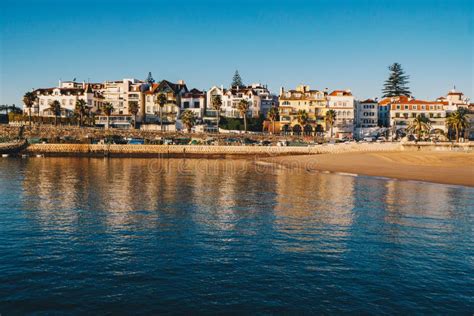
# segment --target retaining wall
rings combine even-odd
[[[98,156],[104,155],[117,156],[137,156],[141,157],[152,156],[226,156],[246,156],[251,155],[264,156],[295,155],[350,152],[373,151],[393,151],[401,149],[401,145],[397,143],[386,143],[384,144],[351,144],[321,145],[310,147],[287,147],[265,146],[212,146],[190,145],[100,145],[96,144],[92,145],[84,144],[34,144],[27,147],[26,152],[33,154],[58,155],[75,155]]]

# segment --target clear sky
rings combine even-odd
[[[280,85],[290,89],[303,82],[317,89],[351,89],[357,98],[380,96],[383,83],[388,74],[387,65],[399,61],[410,76],[410,86],[415,97],[432,99],[444,94],[454,85],[474,100],[473,77],[474,69],[473,9],[472,0],[348,0],[312,1],[286,0],[274,1],[252,0],[212,1],[208,0],[154,1],[128,0],[102,1],[0,0],[0,62],[1,78],[0,103],[21,104],[21,97],[25,91],[35,88],[56,86],[59,79],[97,82],[127,78],[144,79],[150,70],[156,80],[185,80],[189,88],[209,89],[213,85],[229,85],[234,71],[238,69],[245,83],[258,82],[266,84],[277,94]]]

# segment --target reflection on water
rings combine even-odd
[[[109,159],[49,158],[23,160],[5,159],[0,162],[0,270],[0,312],[87,312],[122,311],[126,308],[139,312],[223,312],[231,310],[242,312],[408,312],[473,312],[473,218],[473,188],[315,173],[258,165],[246,160],[150,159]]]

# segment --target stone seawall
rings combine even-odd
[[[55,156],[66,156],[70,155],[87,156],[119,156],[138,157],[161,156],[178,157],[187,156],[191,157],[196,156],[246,156],[250,155],[261,156],[300,155],[331,153],[356,152],[387,151],[394,151],[401,150],[401,145],[398,143],[386,143],[384,144],[351,144],[321,145],[310,147],[287,147],[265,146],[221,146],[187,145],[100,145],[96,144],[92,145],[84,144],[34,144],[29,146],[25,151],[30,154],[41,154]]]

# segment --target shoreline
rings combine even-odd
[[[323,172],[334,173],[343,175],[381,177],[402,180],[407,180],[474,187],[474,153],[456,152],[425,152],[394,151],[390,152],[368,152],[358,153],[354,152],[348,153],[277,157],[261,159],[265,162],[274,163],[287,168],[295,168],[312,172]]]

